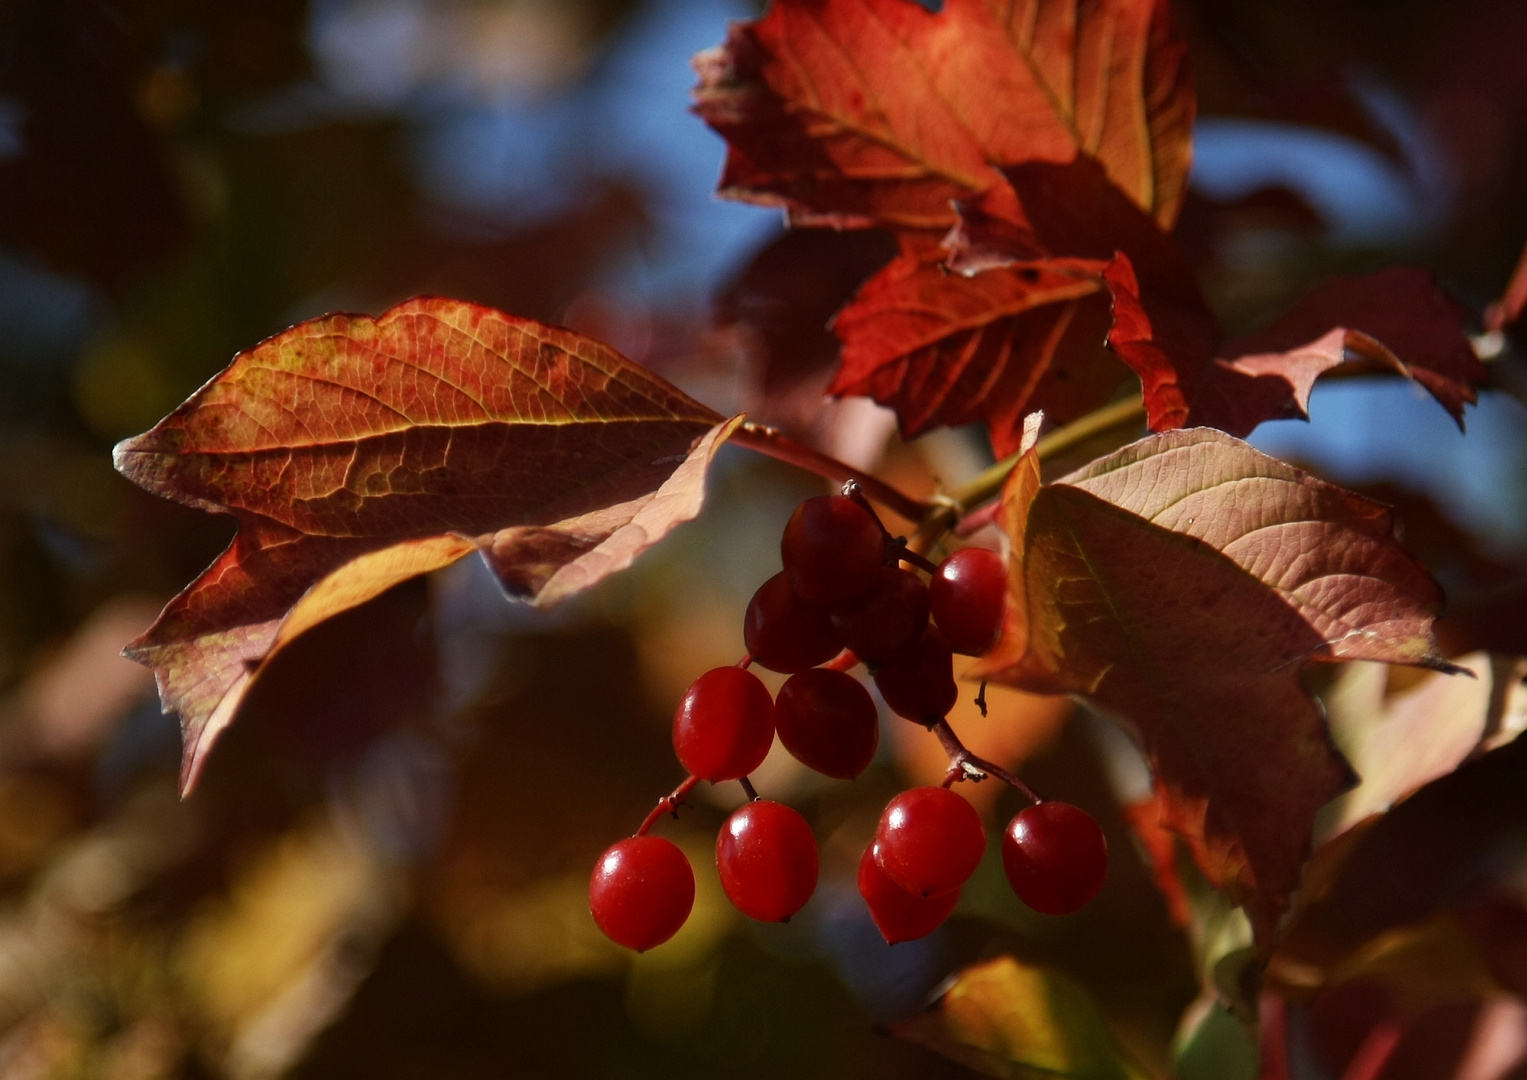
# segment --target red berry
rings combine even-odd
[[[623,840],[610,847],[597,863],[590,880],[590,910],[601,931],[615,943],[640,952],[669,940],[682,927],[692,909],[695,893],[694,875],[687,860],[678,847],[664,838],[643,834]]]
[[[869,511],[853,499],[838,495],[809,498],[796,509],[786,526],[780,543],[784,570],[798,596],[827,606],[861,595],[873,587],[876,570],[884,564],[885,532]]]
[[[800,599],[792,590],[784,574],[780,573],[765,581],[752,598],[745,614],[744,635],[745,644],[754,661],[767,669],[788,674],[808,669],[833,658],[841,651],[841,643],[829,620],[827,609]]]
[[[1006,569],[1000,556],[987,548],[968,547],[952,553],[941,565],[929,584],[932,617],[955,651],[973,655],[983,654],[992,646],[1000,629],[1007,585]]]
[[[844,645],[863,661],[878,662],[921,636],[928,621],[930,606],[928,588],[915,573],[890,566],[878,568],[872,589],[864,596],[833,609],[831,621]]]
[[[777,694],[776,723],[782,744],[797,759],[814,770],[837,779],[851,779],[862,773],[872,760],[878,745],[879,725],[878,712],[868,691],[858,679],[838,670],[815,668],[792,675]]]
[[[724,825],[717,839],[716,858],[720,881],[727,896],[741,912],[753,919],[766,922],[784,922],[803,907],[813,894],[819,871],[817,846],[809,825],[799,813],[784,804],[767,800],[754,800],[735,811]]]
[[[1068,803],[1047,801],[1028,807],[1011,820],[1002,839],[1003,868],[1016,895],[1032,909],[1046,915],[1067,915],[1081,908],[1099,892],[1107,875],[1106,839],[1096,820],[1082,809]]]
[[[956,905],[960,895],[959,888],[936,896],[922,897],[902,889],[882,870],[877,861],[876,845],[872,844],[863,854],[858,868],[857,885],[875,924],[889,945],[914,940],[928,935],[945,921]]]
[[[928,625],[920,638],[887,657],[875,670],[874,679],[888,707],[898,715],[920,723],[944,718],[957,702],[959,692],[953,677],[952,651],[936,627]]]
[[[679,762],[693,775],[713,783],[740,778],[757,769],[773,744],[775,707],[766,687],[754,673],[734,666],[714,669],[700,676],[688,689],[676,710],[672,739]]]
[[[880,819],[875,838],[879,865],[896,884],[919,897],[932,897],[958,889],[973,874],[985,850],[985,834],[979,815],[969,803],[953,791],[939,787],[917,787],[902,793],[889,803]]]

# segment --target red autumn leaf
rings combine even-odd
[[[1387,508],[1285,465],[1218,431],[1201,427],[1148,437],[1052,484],[1040,485],[1036,454],[1025,453],[1005,488],[998,519],[1014,543],[1003,637],[980,667],[991,678],[1037,692],[1079,692],[1135,726],[1153,767],[1165,825],[1184,837],[1208,878],[1246,906],[1260,942],[1267,944],[1307,857],[1316,810],[1352,782],[1351,770],[1334,748],[1318,705],[1299,681],[1300,665],[1310,659],[1363,659],[1449,668],[1434,649],[1430,627],[1441,597],[1431,577],[1395,541]]]
[[[1463,428],[1463,405],[1477,400],[1474,388],[1486,374],[1463,332],[1463,311],[1439,290],[1428,274],[1415,268],[1393,268],[1369,274],[1331,279],[1316,287],[1263,332],[1221,342],[1211,318],[1202,309],[1153,293],[1143,275],[1137,277],[1128,255],[1122,252],[1104,272],[1114,299],[1114,324],[1108,343],[1141,377],[1151,429],[1206,425],[1244,436],[1266,419],[1307,418],[1308,397],[1316,377],[1346,362],[1361,368],[1394,370],[1420,383]]]
[[[1463,404],[1476,400],[1473,387],[1485,374],[1463,331],[1462,312],[1421,270],[1401,268],[1327,281],[1308,293],[1268,329],[1226,342],[1173,241],[1111,183],[1096,164],[1081,158],[1063,166],[1031,164],[1003,170],[1007,182],[959,205],[960,222],[948,241],[951,267],[996,280],[1054,262],[1099,274],[1113,298],[1113,323],[1107,342],[1140,378],[1152,429],[1207,425],[1242,436],[1267,419],[1304,417],[1313,380],[1337,365],[1397,370],[1425,386],[1461,425]],[[1010,445],[1014,436],[989,417],[994,441]],[[1081,362],[1079,358],[1050,354],[1041,363]],[[1035,394],[1030,407],[1049,408],[1045,395]]]
[[[1159,226],[1115,185],[1095,159],[1083,156],[1062,165],[1035,162],[1002,170],[1003,180],[976,198],[958,203],[959,222],[941,247],[909,244],[903,254],[867,284],[833,324],[843,342],[842,367],[830,390],[839,394],[866,394],[896,410],[904,436],[913,437],[934,426],[986,422],[995,453],[1004,457],[1018,448],[1024,414],[1037,409],[1062,424],[1108,401],[1127,373],[1104,349],[1110,323],[1104,271],[1120,249],[1148,273],[1155,291],[1192,310],[1204,310],[1192,276]]]
[[[1089,264],[1081,260],[1055,260],[1019,267],[1003,267],[965,278],[945,271],[941,251],[903,254],[870,280],[833,323],[843,341],[842,366],[830,390],[836,394],[865,394],[896,411],[903,435],[910,438],[936,426],[986,421],[995,453],[1002,457],[1017,449],[1024,414],[1040,401],[1052,417],[1064,422],[1106,401],[1127,372],[1103,352],[1110,317],[1107,298]]]
[[[732,426],[710,410],[593,339],[460,301],[428,298],[407,301],[378,317],[331,315],[301,324],[247,351],[150,432],[117,446],[117,469],[146,489],[203,510],[232,514],[241,526],[233,544],[198,580],[176,597],[127,654],[154,669],[165,709],[180,713],[185,743],[182,786],[189,790],[214,740],[271,654],[316,622],[363,602],[396,583],[483,549],[513,594],[549,604],[623,566],[673,526],[698,512],[705,464]]]
[[[955,220],[949,201],[981,192],[997,179],[992,167],[1031,161],[1067,162],[1083,152],[1100,160],[1114,183],[1165,227],[1174,220],[1186,188],[1194,104],[1182,45],[1173,34],[1168,5],[1160,0],[1040,0],[1019,6],[987,0],[947,0],[937,14],[906,0],[775,0],[764,18],[732,26],[727,43],[696,57],[695,110],[729,142],[720,191],[729,197],[785,207],[793,223],[854,227],[875,223],[905,229],[945,229]]]

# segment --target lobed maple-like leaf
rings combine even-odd
[[[1101,161],[1115,184],[1166,227],[1174,221],[1186,189],[1194,103],[1182,45],[1173,34],[1168,4],[1158,0],[947,0],[937,13],[905,0],[775,0],[762,18],[732,26],[726,44],[696,57],[695,111],[729,142],[721,195],[785,207],[793,223],[856,227],[875,223],[903,229],[945,229],[955,221],[949,201],[981,192],[997,179],[992,167],[1031,161],[1067,162],[1081,152]]]
[[[911,438],[934,426],[985,421],[995,453],[1004,457],[1018,448],[1024,414],[1037,409],[1061,424],[1107,402],[1128,374],[1105,347],[1111,323],[1106,269],[1122,249],[1147,273],[1156,291],[1193,310],[1204,310],[1191,275],[1158,225],[1113,183],[1097,160],[1082,155],[1062,165],[1034,162],[1002,170],[1001,180],[977,197],[957,203],[958,223],[941,245],[908,243],[899,257],[866,284],[833,324],[843,342],[842,365],[830,391],[840,394],[865,394],[896,410],[903,435]]]
[[[1041,485],[1033,449],[1023,455],[1004,489],[998,518],[1014,546],[1004,631],[979,673],[1028,690],[1079,693],[1133,724],[1152,764],[1165,825],[1185,838],[1206,875],[1247,907],[1260,942],[1268,942],[1307,857],[1316,810],[1353,782],[1352,771],[1334,747],[1317,702],[1300,683],[1300,666],[1309,659],[1367,659],[1451,669],[1436,653],[1430,629],[1441,595],[1426,571],[1397,544],[1388,508],[1283,464],[1216,430],[1201,428],[1152,435],[1052,484]]]
[[[617,570],[700,508],[705,467],[733,424],[593,339],[460,301],[421,297],[378,316],[332,315],[305,322],[247,351],[152,430],[115,448],[117,469],[150,491],[201,509],[233,515],[240,525],[234,542],[205,573],[174,599],[127,653],[154,670],[165,710],[180,713],[184,739],[183,790],[192,787],[209,751],[268,657],[303,630],[396,584],[481,549],[511,593],[545,606]]]
[[[1032,274],[1053,263],[1077,275],[1092,273],[1112,300],[1112,324],[1106,342],[1139,376],[1151,429],[1208,425],[1242,436],[1267,419],[1306,418],[1309,392],[1316,378],[1337,366],[1397,371],[1424,386],[1462,427],[1464,404],[1476,401],[1474,388],[1486,375],[1464,332],[1463,312],[1423,271],[1404,267],[1326,281],[1312,290],[1265,330],[1226,341],[1174,242],[1113,184],[1097,164],[1082,158],[1062,166],[1035,163],[1003,170],[1005,182],[960,205],[960,222],[947,241],[949,267],[974,275],[972,281]],[[988,418],[994,443],[1011,445],[1015,429],[1009,416]],[[1042,355],[1041,364],[1081,366],[1084,359],[1059,351]],[[1049,407],[1049,395],[1036,394],[1029,407]]]
[[[1045,402],[1047,414],[1064,423],[1106,400],[1127,372],[1102,349],[1109,325],[1109,300],[1092,268],[1081,260],[1053,260],[1019,268],[1003,268],[967,277],[952,275],[944,268],[942,251],[905,252],[869,281],[834,321],[834,330],[843,340],[841,368],[829,389],[833,394],[864,394],[895,410],[903,436],[912,438],[935,426],[986,422],[996,454],[1003,457],[1017,449],[1023,417],[1037,400]]]
[[[902,254],[866,285],[834,324],[845,346],[832,394],[865,394],[896,409],[904,435],[915,435],[934,425],[986,421],[999,454],[1015,447],[1023,413],[1038,406],[1062,421],[1108,400],[1123,373],[1103,349],[1107,327],[1100,266],[1081,275],[1069,256],[1111,259],[1120,240],[1107,235],[1087,251],[1036,242],[1033,258],[1063,260],[1041,269],[1004,267],[963,282],[942,274],[936,234],[965,221],[969,202],[1015,183],[1009,169],[1059,169],[1071,221],[1084,222],[1092,240],[1109,231],[1090,197],[1098,191],[1123,202],[1157,234],[1175,220],[1185,194],[1194,103],[1182,43],[1174,37],[1168,5],[1157,0],[1036,0],[1015,4],[990,0],[949,0],[935,13],[907,0],[776,0],[763,18],[734,26],[725,45],[697,57],[696,111],[729,142],[721,194],[785,207],[792,224],[855,228],[878,224],[901,233]],[[1085,191],[1063,166],[1085,170]]]
[[[1141,377],[1151,429],[1206,425],[1243,436],[1268,419],[1307,418],[1308,396],[1317,377],[1340,365],[1392,370],[1409,377],[1429,391],[1462,428],[1464,404],[1478,400],[1474,389],[1487,375],[1464,333],[1462,309],[1438,289],[1429,274],[1404,267],[1323,281],[1264,331],[1225,341],[1207,310],[1155,292],[1137,272],[1123,251],[1104,272],[1114,303],[1114,324],[1108,344]]]

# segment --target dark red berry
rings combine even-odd
[[[805,670],[831,659],[841,651],[841,642],[832,626],[826,609],[800,599],[792,590],[784,574],[779,573],[765,581],[754,594],[745,614],[744,635],[745,644],[754,661],[767,669],[787,674]]]
[[[667,941],[683,926],[693,906],[695,890],[694,876],[686,857],[673,842],[649,834],[624,839],[608,849],[596,864],[590,882],[590,910],[601,931],[617,944],[641,952]]]
[[[690,774],[713,783],[740,778],[754,771],[766,756],[773,742],[775,707],[767,689],[754,673],[734,666],[714,669],[698,677],[686,692],[675,713],[672,741],[679,761]]]
[[[875,924],[888,944],[914,940],[928,935],[945,921],[959,900],[960,889],[934,896],[922,897],[902,889],[882,870],[877,861],[876,845],[872,844],[863,854],[858,868],[857,885]]]
[[[724,825],[717,839],[716,858],[720,881],[727,896],[742,913],[763,922],[784,922],[802,908],[813,894],[819,871],[817,844],[808,824],[800,814],[784,804],[767,800],[754,800],[735,811]]]
[[[868,691],[856,677],[827,668],[815,668],[792,675],[780,690],[776,702],[776,724],[782,745],[797,759],[814,770],[837,779],[851,779],[862,773],[872,760],[878,745],[879,725],[878,712]]]
[[[1106,838],[1096,820],[1087,812],[1069,803],[1046,801],[1028,807],[1011,820],[1002,839],[1003,868],[1016,895],[1032,909],[1046,915],[1064,915],[1077,911],[1099,892],[1107,876]]]
[[[959,692],[953,677],[952,651],[936,627],[929,624],[919,639],[887,657],[875,670],[874,679],[888,707],[897,715],[919,722],[938,720],[947,715],[958,699]]]
[[[879,865],[896,884],[919,897],[935,896],[958,889],[973,874],[985,850],[985,834],[979,815],[969,803],[953,791],[939,787],[917,787],[902,793],[889,803],[880,819],[875,838]]]
[[[838,495],[809,498],[796,509],[786,526],[780,543],[784,569],[793,588],[800,597],[826,605],[836,604],[867,592],[873,585],[876,570],[884,564],[885,532],[869,511],[853,499]]]
[[[1006,569],[1000,556],[989,548],[967,547],[955,552],[945,559],[929,583],[932,616],[955,652],[981,656],[992,646],[1000,629],[1007,584]]]
[[[862,597],[835,608],[830,619],[843,643],[863,661],[878,662],[920,637],[927,625],[930,607],[928,588],[915,573],[890,566],[883,566],[878,569],[872,589]]]

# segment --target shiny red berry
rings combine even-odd
[[[765,581],[754,594],[745,613],[744,641],[753,660],[769,670],[789,674],[808,669],[831,659],[841,651],[841,641],[830,623],[827,609],[800,599],[792,590],[784,574],[779,573]]]
[[[874,680],[888,707],[899,716],[919,722],[935,721],[946,716],[958,700],[958,688],[953,677],[952,651],[936,627],[928,625],[920,638],[887,657],[875,670]]]
[[[1002,840],[1003,865],[1008,879],[1019,899],[1036,911],[1048,915],[1064,915],[1077,911],[1099,892],[1107,876],[1106,838],[1096,820],[1087,812],[1069,803],[1045,801],[1026,808],[1010,821]]]
[[[992,646],[1000,629],[1007,585],[1005,565],[996,552],[980,547],[967,547],[955,552],[945,559],[929,584],[932,617],[955,651],[972,655],[982,655]]]
[[[873,921],[888,945],[924,937],[942,925],[957,904],[960,894],[959,888],[936,896],[922,897],[902,889],[879,866],[876,856],[876,845],[872,844],[864,853],[858,866],[857,885]]]
[[[859,596],[873,587],[876,570],[884,564],[885,532],[868,510],[854,499],[838,495],[809,498],[799,506],[786,525],[780,544],[784,571],[798,596],[827,606]]]
[[[600,930],[616,944],[641,952],[668,941],[683,925],[692,909],[695,893],[694,873],[678,846],[660,836],[644,835],[624,839],[608,849],[596,864],[590,882],[590,910]]]
[[[852,779],[864,771],[873,759],[878,745],[879,717],[874,702],[862,683],[852,675],[826,668],[815,668],[792,675],[778,693],[776,703],[776,723],[781,743],[799,761],[818,772],[837,779]]]
[[[930,607],[928,588],[915,573],[895,567],[883,566],[878,569],[872,589],[863,596],[833,609],[831,621],[844,645],[860,659],[869,662],[878,662],[919,638],[927,625]]]
[[[784,922],[802,908],[814,892],[819,870],[818,848],[809,825],[799,813],[784,804],[767,800],[754,800],[735,811],[720,830],[715,851],[721,886],[735,907],[749,917],[764,922]]]
[[[917,787],[902,793],[889,803],[880,820],[875,836],[878,864],[894,882],[907,891],[921,897],[937,896],[958,889],[973,874],[985,851],[985,833],[977,811],[954,791],[939,787]]]
[[[775,708],[767,688],[754,673],[734,666],[712,669],[695,680],[681,700],[674,718],[673,743],[678,760],[690,774],[713,783],[737,779],[755,771],[767,754],[773,741]]]

